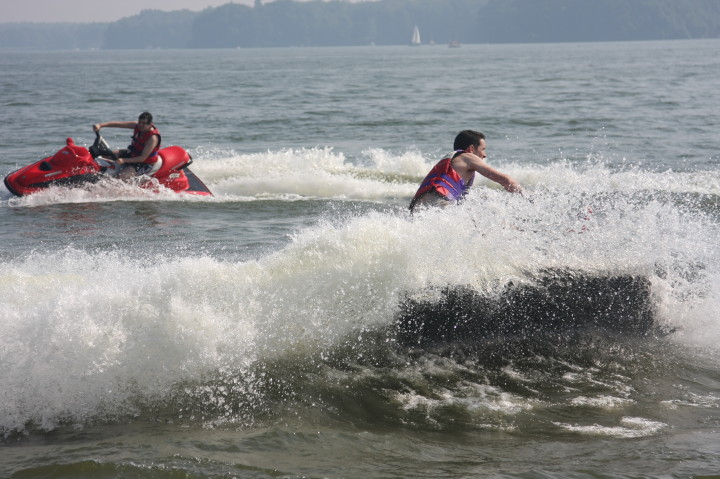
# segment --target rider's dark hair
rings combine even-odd
[[[138,118],[138,121],[147,121],[147,123],[152,124],[153,118],[151,113],[149,112],[144,112],[140,114]]]
[[[479,147],[481,140],[485,139],[485,135],[479,131],[469,130],[463,130],[455,137],[453,149],[456,150],[465,150],[471,146]]]

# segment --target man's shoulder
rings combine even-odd
[[[481,166],[485,164],[484,159],[473,153],[465,152],[457,157],[459,161],[463,163],[469,167],[477,166]]]
[[[467,152],[463,152],[458,155],[452,158],[452,162],[453,166],[458,165],[462,165],[467,166],[475,162],[480,159],[480,158],[475,155]]]
[[[483,159],[476,155],[465,152],[453,159],[452,166],[462,177],[471,177],[476,172],[481,172],[485,169],[486,165]]]

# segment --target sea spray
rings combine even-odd
[[[411,154],[405,159],[373,150],[360,167],[329,150],[314,149],[247,155],[220,155],[197,162],[199,176],[211,178],[219,193],[207,203],[229,203],[268,200],[267,184],[278,187],[271,197],[280,201],[330,200],[335,202],[316,223],[298,228],[281,249],[241,260],[177,245],[163,254],[127,254],[122,250],[40,249],[4,262],[0,268],[1,355],[3,408],[0,426],[4,432],[24,429],[28,423],[47,430],[65,423],[81,425],[170,407],[169,417],[197,417],[204,406],[211,421],[248,421],[272,408],[268,404],[298,396],[308,374],[336,385],[341,370],[354,369],[360,356],[395,365],[393,331],[404,298],[441,288],[462,287],[493,299],[509,284],[533,284],[545,270],[562,270],[585,276],[624,274],[644,276],[651,283],[657,321],[673,331],[672,336],[690,344],[711,345],[720,333],[711,315],[720,299],[717,265],[716,188],[712,174],[703,182],[699,173],[612,171],[601,164],[503,165],[526,186],[527,195],[510,195],[482,178],[460,206],[410,215],[405,205],[431,161]],[[39,196],[6,201],[5,207],[24,208],[50,204],[57,200],[87,203],[98,190],[53,190]],[[352,200],[395,200],[397,206],[374,212],[352,206]],[[358,193],[337,194],[336,178],[355,181]],[[168,195],[143,195],[131,201],[197,201]],[[124,191],[96,201],[126,200]],[[407,408],[412,395],[400,395],[396,399]],[[286,178],[293,165],[300,174]],[[315,180],[315,189],[303,189]]]
[[[238,154],[234,152],[214,152],[214,159],[197,164],[198,175],[206,179],[217,195],[270,199],[279,198],[319,198],[369,200],[380,200],[388,197],[409,195],[413,186],[407,182],[403,182],[375,166],[360,166],[348,161],[344,154],[334,152],[332,148],[290,149],[249,154]]]

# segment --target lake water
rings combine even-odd
[[[720,267],[719,40],[665,42],[397,47],[255,49],[187,51],[0,52],[0,176],[56,152],[68,136],[84,146],[93,141],[92,123],[135,119],[144,109],[153,112],[165,145],[183,145],[195,159],[192,169],[215,194],[211,198],[147,192],[116,184],[68,190],[52,189],[21,199],[0,188],[0,477],[22,478],[503,477],[507,478],[720,477]],[[528,323],[558,309],[557,289],[589,305],[562,312],[568,317],[589,319],[605,313],[595,293],[626,307],[612,320],[632,325],[637,311],[649,313],[653,326],[637,335],[610,328],[535,329],[512,333],[486,328],[484,336],[424,344],[399,340],[397,325],[412,302],[429,305],[431,316],[444,314],[443,292],[459,291],[511,309]],[[466,127],[487,135],[488,162],[522,182],[529,196],[509,195],[482,178],[462,206],[410,216],[406,208],[421,179]],[[502,293],[522,286],[543,294],[526,315]],[[610,278],[640,278],[643,294],[610,287]],[[103,134],[114,148],[128,144],[129,130],[105,129]],[[482,316],[481,308],[467,308],[466,317]]]

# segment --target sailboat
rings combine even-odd
[[[413,29],[412,39],[411,42],[411,46],[419,46],[421,43],[419,28],[416,24]]]

